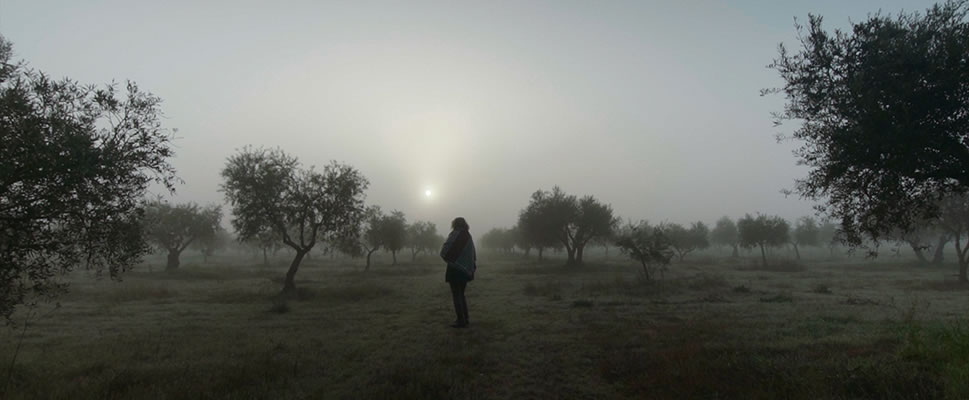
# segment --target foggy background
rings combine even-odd
[[[811,204],[780,194],[807,171],[795,165],[791,142],[777,144],[774,135],[791,127],[772,128],[770,112],[783,108],[782,96],[759,97],[759,89],[780,85],[776,72],[765,68],[776,55],[778,42],[795,42],[794,15],[803,21],[809,13],[822,14],[828,28],[843,27],[879,8],[889,13],[926,9],[931,1],[830,1],[534,2],[495,2],[459,5],[449,2],[348,2],[343,4],[230,2],[28,1],[0,0],[0,32],[14,43],[15,57],[51,75],[96,84],[128,80],[161,97],[168,128],[178,128],[174,164],[185,183],[177,187],[176,202],[224,203],[219,174],[227,157],[246,145],[280,147],[308,165],[322,166],[332,159],[356,166],[370,181],[366,202],[406,212],[409,221],[430,220],[446,233],[451,218],[462,214],[479,234],[494,226],[512,226],[533,191],[558,185],[571,195],[591,194],[612,205],[618,217],[680,223],[761,212],[792,219],[812,213]]]

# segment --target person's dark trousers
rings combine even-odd
[[[453,302],[457,318],[457,323],[460,325],[467,325],[469,322],[467,302],[466,303],[465,292],[467,282],[450,282],[450,286],[452,294]]]

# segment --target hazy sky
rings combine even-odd
[[[92,83],[131,80],[164,99],[167,126],[179,129],[174,163],[185,183],[177,188],[176,201],[223,202],[219,173],[227,157],[244,145],[280,147],[308,165],[322,166],[333,159],[354,165],[369,178],[368,203],[404,211],[410,219],[432,220],[445,232],[451,216],[466,215],[474,231],[513,224],[533,191],[558,185],[573,195],[594,194],[626,219],[683,222],[763,212],[792,218],[812,213],[810,204],[779,194],[805,172],[790,153],[794,143],[776,143],[769,113],[783,107],[781,96],[759,97],[759,89],[780,85],[776,72],[765,68],[777,54],[777,43],[794,41],[793,17],[804,20],[809,12],[824,15],[827,27],[843,27],[875,11],[925,10],[931,1],[559,1],[397,2],[87,1],[0,0],[0,33],[14,44],[15,57],[51,75]]]

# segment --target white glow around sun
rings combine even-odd
[[[428,188],[429,189],[425,189],[424,194],[427,199],[431,198],[433,194],[432,190]]]

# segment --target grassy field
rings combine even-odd
[[[467,289],[472,326],[464,331],[447,327],[454,318],[442,265],[433,259],[391,267],[384,261],[365,273],[357,261],[309,260],[298,273],[299,298],[278,300],[283,267],[264,268],[246,260],[217,259],[207,264],[189,260],[180,272],[168,273],[142,266],[119,283],[80,274],[73,276],[71,292],[59,299],[61,307],[38,305],[27,325],[0,330],[3,398],[102,399],[293,398],[525,399],[536,398],[694,398],[713,399],[804,398],[969,398],[969,290],[955,282],[955,267],[932,268],[884,259],[874,262],[859,259],[803,263],[775,261],[770,268],[760,268],[755,259],[730,261],[704,257],[672,266],[661,281],[645,282],[636,266],[621,259],[595,259],[581,267],[563,267],[558,260],[542,264],[517,258],[483,257],[478,277]]]

